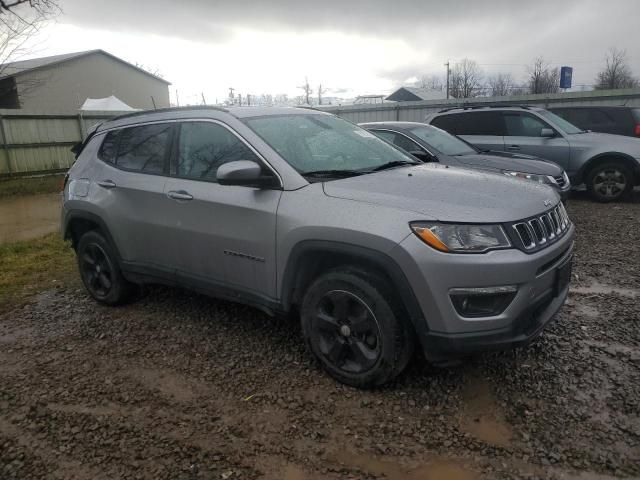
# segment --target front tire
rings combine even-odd
[[[626,196],[633,186],[633,177],[632,173],[627,166],[618,161],[608,161],[600,164],[591,169],[587,175],[586,184],[588,192],[593,199],[599,202],[606,203],[620,200]]]
[[[311,284],[303,299],[301,311],[302,331],[308,348],[327,372],[338,381],[359,388],[369,388],[381,385],[396,377],[406,367],[413,353],[414,341],[404,315],[404,309],[387,281],[379,275],[353,268],[340,268],[322,275]]]
[[[89,231],[80,238],[76,252],[78,265],[82,281],[87,291],[96,301],[108,305],[116,305],[121,304],[128,300],[134,291],[135,286],[124,278],[118,264],[117,258],[113,248],[101,233],[97,231]]]

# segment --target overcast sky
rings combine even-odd
[[[299,95],[306,75],[315,91],[319,82],[330,91],[325,94],[346,97],[362,94],[386,93],[423,75],[444,74],[444,63],[449,60],[454,63],[465,57],[478,61],[487,75],[507,71],[524,83],[527,64],[541,54],[552,66],[569,65],[574,67],[573,83],[591,85],[609,46],[626,49],[634,74],[640,75],[639,0],[344,0],[277,0],[273,1],[225,0],[60,0],[63,12],[55,23],[42,32],[35,57],[100,48],[133,63],[139,63],[159,71],[171,83],[172,100],[177,88],[182,103],[197,101],[203,92],[208,102],[221,101],[228,95],[228,87],[234,87],[237,93]]]

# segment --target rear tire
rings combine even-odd
[[[633,187],[633,176],[631,171],[624,163],[617,161],[605,161],[592,168],[588,173],[586,179],[586,186],[589,193],[593,200],[604,203],[616,201],[623,199]]]
[[[335,379],[345,384],[359,388],[370,388],[379,386],[391,380],[404,370],[413,354],[414,342],[403,308],[391,286],[382,276],[354,268],[340,268],[324,274],[315,280],[307,290],[302,302],[301,313],[302,331],[308,348],[323,368]]]
[[[98,302],[108,305],[120,305],[130,299],[135,290],[135,285],[129,282],[124,278],[120,269],[115,251],[103,235],[97,231],[93,230],[82,235],[78,243],[76,254],[81,278],[84,285],[89,294]]]

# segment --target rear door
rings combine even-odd
[[[225,163],[240,160],[251,160],[263,165],[263,161],[249,145],[226,125],[212,121],[186,121],[180,123],[171,164],[171,177],[166,181],[163,212],[170,226],[166,234],[170,249],[168,255],[180,281],[190,284],[228,287],[260,296],[275,297],[275,257],[276,213],[281,191],[240,186],[221,186],[216,181],[217,169]]]
[[[471,111],[452,115],[455,120],[454,134],[460,136],[477,147],[482,150],[494,150],[503,151],[505,147],[503,122],[499,112],[487,111],[483,111],[477,112]]]
[[[100,215],[104,218],[117,245],[122,259],[127,262],[164,269],[168,267],[166,263],[161,241],[165,228],[165,218],[161,206],[164,200],[164,187],[168,172],[168,158],[174,130],[174,123],[157,123],[125,128],[108,132],[99,150],[98,156],[103,162],[100,169],[96,171],[95,182],[92,186],[95,203],[101,207]]]
[[[505,150],[509,152],[537,156],[543,159],[554,161],[566,170],[569,166],[570,152],[569,142],[554,128],[542,119],[528,112],[514,111],[502,111],[505,127]],[[542,137],[542,129],[552,129],[555,133],[555,137]]]

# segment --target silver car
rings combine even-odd
[[[538,335],[565,301],[569,286],[575,232],[557,193],[548,186],[498,175],[434,164],[422,164],[364,129],[327,113],[304,109],[243,107],[227,109],[172,109],[130,114],[102,124],[76,150],[78,156],[65,181],[61,229],[76,251],[81,278],[91,297],[109,306],[131,299],[137,283],[161,283],[195,289],[217,297],[252,305],[272,315],[299,313],[304,341],[322,366],[337,380],[358,387],[372,387],[389,381],[405,368],[416,346],[433,362],[442,363],[479,351],[523,345]]]
[[[584,184],[594,200],[604,202],[620,200],[628,194],[634,186],[640,183],[640,139],[609,134],[588,132],[580,129],[552,112],[540,108],[524,106],[494,107],[470,106],[446,109],[426,117],[426,122],[461,137],[483,150],[505,151],[533,155],[556,163],[565,169],[573,186]]]

